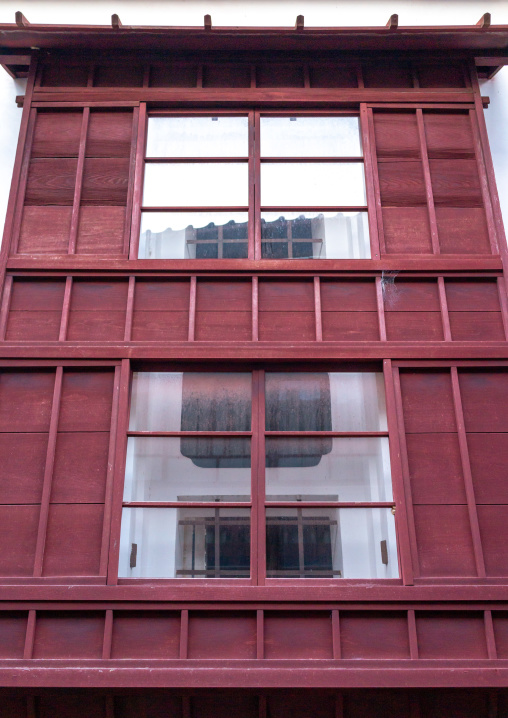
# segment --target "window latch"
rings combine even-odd
[[[130,567],[131,569],[135,567],[136,567],[137,559],[137,543],[133,543],[131,544],[130,563]]]

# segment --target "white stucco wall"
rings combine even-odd
[[[16,10],[21,10],[31,23],[86,24],[108,24],[112,13],[118,13],[123,23],[129,25],[202,25],[204,14],[211,13],[214,25],[268,25],[293,26],[297,14],[304,14],[306,26],[333,26],[384,25],[393,12],[399,13],[399,25],[474,25],[484,12],[492,12],[492,24],[508,24],[508,0],[407,0],[387,2],[383,0],[191,0],[73,0],[2,0],[0,7],[0,23],[13,22]],[[508,107],[508,68],[504,68],[492,81],[483,84],[483,93],[490,96],[491,104],[486,116],[505,223],[508,226]],[[24,82],[14,80],[0,70],[0,219],[0,227],[3,228],[21,114],[15,105],[15,96],[24,92]]]

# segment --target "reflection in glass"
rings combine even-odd
[[[261,225],[262,259],[362,259],[371,257],[367,212],[263,212],[261,216]]]
[[[250,439],[237,437],[128,437],[124,493],[124,501],[165,501],[169,502],[184,501],[250,501]]]
[[[147,207],[193,207],[248,206],[248,164],[231,162],[225,163],[194,163],[168,163],[146,164],[144,184],[143,205]]]
[[[266,510],[267,576],[282,578],[398,578],[398,571],[394,518],[390,509],[376,508],[341,509],[285,508],[271,508]]]
[[[363,163],[297,163],[268,163],[261,163],[261,204],[265,206],[296,207],[307,207],[334,206],[353,207],[366,206],[364,171]]]
[[[362,155],[360,140],[359,121],[357,117],[261,117],[261,157],[354,157]]]
[[[125,507],[123,511],[120,544],[119,576],[137,578],[248,578],[250,574],[250,509],[167,508]]]
[[[224,213],[204,212],[200,213],[184,212],[144,212],[142,218],[138,257],[149,259],[169,258],[174,259],[187,259],[248,258],[248,213]]]
[[[387,431],[387,426],[383,374],[368,372],[298,373],[286,372],[274,373],[268,372],[265,376],[266,406],[266,430],[271,431]]]
[[[251,424],[251,374],[245,373],[152,372],[134,372],[132,384],[130,422],[130,431],[249,431]]]
[[[316,437],[280,438],[266,437],[266,501],[296,501],[384,502],[392,500],[392,493],[388,437],[350,437],[346,438]]]
[[[240,117],[210,116],[208,117],[149,117],[146,157],[248,157],[248,117]]]

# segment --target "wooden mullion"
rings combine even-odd
[[[251,515],[250,519],[251,527],[251,546],[250,550],[251,564],[251,581],[257,585],[259,578],[259,567],[260,551],[259,540],[260,514],[264,508],[260,505],[259,496],[260,485],[259,468],[265,456],[261,456],[262,447],[260,447],[259,432],[260,394],[261,390],[259,372],[253,370],[251,380],[251,427],[252,431],[251,448]]]
[[[131,148],[129,160],[129,175],[126,206],[125,213],[123,239],[123,253],[127,258],[129,255],[131,232],[131,221],[133,214],[133,202],[135,186],[137,157],[138,137],[138,131],[140,123],[140,109],[137,107],[133,109],[133,116],[131,140]],[[139,207],[135,209],[139,215]],[[139,244],[139,235],[137,241]]]
[[[257,378],[256,391],[257,399],[256,404],[257,410],[256,425],[255,430],[257,433],[257,460],[256,483],[255,487],[256,493],[252,500],[256,502],[257,520],[256,526],[257,534],[258,559],[257,564],[258,576],[257,585],[264,585],[266,580],[266,520],[265,516],[266,510],[265,505],[266,499],[265,476],[266,474],[265,467],[265,370],[255,372]]]
[[[421,109],[417,109],[416,113],[420,150],[425,187],[426,198],[433,252],[435,255],[440,254],[440,249],[438,232],[432,184],[425,132],[423,113]]]
[[[113,625],[113,610],[107,609],[105,613],[102,655],[102,659],[106,660],[111,658],[112,639]]]
[[[379,333],[380,341],[387,341],[386,324],[384,303],[383,288],[383,281],[381,277],[376,277],[375,282],[376,293],[377,311]]]
[[[256,611],[256,659],[260,660],[264,659],[265,655],[264,648],[264,612],[261,608]]]
[[[252,316],[252,341],[258,342],[259,338],[259,285],[257,276],[252,276],[252,302],[251,306]]]
[[[190,286],[189,309],[188,341],[192,343],[195,339],[195,330],[196,308],[197,280],[196,276],[194,274],[190,279]]]
[[[323,341],[322,324],[322,312],[321,301],[320,280],[320,276],[314,276],[314,297],[315,319],[315,327],[316,341]]]
[[[179,657],[181,659],[188,659],[188,633],[189,613],[190,612],[186,609],[181,610],[180,623],[180,634]]]
[[[483,551],[473,482],[472,477],[464,418],[457,367],[452,365],[451,370],[451,378],[454,407],[461,461],[467,504],[475,561],[478,577],[482,578],[486,577]]]
[[[362,104],[363,114],[361,109],[360,116],[363,121],[362,134],[364,141],[368,143],[368,147],[364,146],[367,200],[371,200],[372,205],[369,209],[369,229],[371,237],[372,259],[378,259],[382,254],[386,254],[386,246],[384,234],[380,188],[373,116],[372,108],[368,108]]]
[[[132,335],[133,316],[134,310],[135,288],[136,279],[135,276],[130,276],[128,284],[128,290],[126,310],[126,314],[124,336],[124,342],[130,342]]]
[[[407,612],[408,630],[410,657],[411,660],[417,660],[419,657],[418,642],[415,613],[415,609],[409,609]]]
[[[256,193],[258,189],[256,185],[256,144],[260,141],[255,132],[259,131],[259,126],[256,126],[256,112],[250,111],[248,117],[248,153],[249,157],[248,172],[248,200],[249,204],[248,215],[248,259],[255,259],[256,255]]]
[[[254,259],[259,261],[262,257],[261,228],[261,181],[260,176],[261,172],[260,151],[260,145],[261,141],[260,134],[260,112],[254,112],[254,150],[253,154],[254,194]]]
[[[0,342],[5,340],[10,304],[12,291],[13,278],[12,275],[8,275],[5,279],[1,306],[0,311]]]
[[[55,374],[55,380],[48,437],[48,441],[41,499],[39,520],[35,553],[33,577],[42,577],[45,544],[48,524],[56,447],[63,377],[63,366],[57,366]]]
[[[499,246],[498,235],[491,198],[491,189],[489,182],[485,165],[484,156],[478,123],[478,116],[476,111],[471,109],[469,113],[475,149],[475,155],[477,166],[483,203],[486,217],[488,234],[492,253],[498,255],[500,247]]]
[[[508,300],[506,290],[506,286],[505,282],[503,278],[499,277],[497,280],[497,285],[502,319],[505,337],[506,340],[508,340]]]
[[[25,638],[24,648],[23,655],[23,659],[26,660],[32,659],[33,655],[34,640],[35,636],[36,615],[36,611],[31,608],[28,612],[27,624]]]
[[[86,152],[86,146],[90,114],[90,108],[85,106],[83,110],[81,131],[79,145],[77,166],[73,202],[71,220],[71,224],[68,251],[70,255],[76,254],[77,239],[79,226],[80,210]]]
[[[488,656],[489,659],[494,660],[498,659],[496,644],[495,635],[491,610],[484,610],[484,619],[485,633]]]
[[[141,209],[143,193],[144,167],[144,159],[147,130],[147,112],[146,103],[141,103],[139,107],[136,144],[134,180],[132,187],[132,210],[130,240],[130,246],[128,254],[130,260],[134,260],[138,258],[140,228],[141,228]]]
[[[2,249],[8,254],[10,248],[13,254],[18,254],[19,240],[24,209],[24,202],[31,159],[32,147],[37,119],[37,110],[32,108],[29,113],[28,124],[25,139],[25,144],[24,153],[21,162],[13,212],[12,233],[9,242],[7,233],[4,236],[4,242],[10,246],[3,246]],[[15,173],[13,174],[12,190],[14,190],[15,180]],[[9,225],[9,217],[7,217],[6,224],[6,232]]]
[[[438,276],[438,288],[440,307],[444,340],[447,341],[452,341],[450,322],[446,292],[445,281],[443,276]]]
[[[338,660],[342,658],[341,644],[340,627],[340,617],[339,610],[333,608],[332,613],[332,651],[333,659]]]
[[[66,277],[66,278],[60,325],[58,341],[61,342],[65,341],[67,337],[68,326],[69,322],[71,298],[72,294],[73,277],[71,276]]]

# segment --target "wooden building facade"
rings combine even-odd
[[[507,62],[508,27],[491,27],[487,15],[473,28],[398,28],[395,15],[386,28],[308,29],[300,16],[295,28],[215,29],[206,15],[204,28],[124,28],[114,15],[112,28],[32,26],[18,13],[17,24],[0,26],[3,68],[28,81],[0,264],[0,717],[131,717],[346,718],[501,718],[508,715],[508,350],[507,251],[478,81]]]

